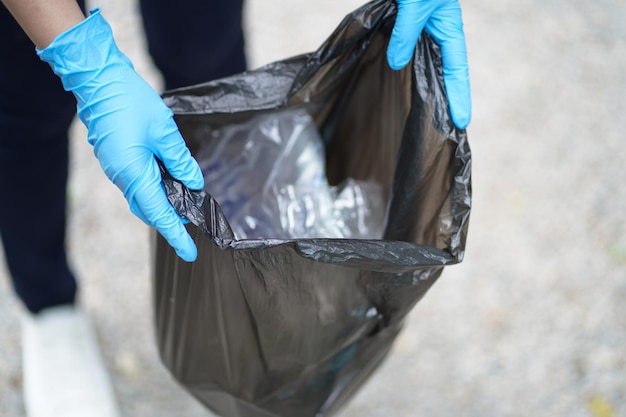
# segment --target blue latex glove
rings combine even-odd
[[[397,70],[406,66],[413,56],[418,38],[424,29],[434,38],[441,48],[443,65],[444,81],[453,122],[459,129],[465,129],[469,124],[471,117],[471,98],[467,57],[460,3],[456,0],[397,0],[398,6],[398,12],[387,52],[388,62],[391,68]]]
[[[158,229],[184,261],[196,260],[197,250],[193,241],[184,228],[183,222],[168,201],[161,180],[160,171],[155,157],[161,160],[169,172],[191,189],[203,189],[204,182],[201,170],[186,146],[173,119],[173,115],[155,91],[136,73],[129,59],[119,51],[115,44],[110,27],[96,8],[87,19],[65,32],[57,36],[49,46],[37,52],[42,60],[48,62],[62,81],[65,89],[74,93],[77,100],[78,115],[88,129],[88,141],[94,148],[94,152],[107,176],[123,193],[129,204],[131,211],[145,223]]]

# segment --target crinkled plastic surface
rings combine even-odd
[[[356,181],[349,178],[336,187],[330,187],[326,178],[325,167],[325,148],[321,137],[313,120],[304,108],[287,109],[252,117],[244,123],[222,127],[218,130],[207,132],[202,147],[195,156],[202,170],[207,191],[218,201],[237,239],[262,238],[355,238],[368,239],[381,238],[385,207],[380,186],[372,181]]]
[[[384,54],[396,14],[394,1],[376,0],[349,14],[317,51],[225,79],[167,92],[163,97],[174,112],[179,127],[193,154],[200,155],[210,132],[245,123],[256,116],[292,108],[303,108],[312,116],[324,141],[328,179],[333,187],[348,179],[379,183],[387,205],[383,239],[236,239],[218,201],[206,192],[189,191],[163,173],[170,201],[191,223],[187,227],[198,247],[198,260],[185,264],[160,236],[156,245],[154,287],[157,337],[161,359],[178,382],[207,407],[225,417],[288,417],[329,416],[335,414],[369,377],[389,352],[406,316],[437,279],[444,268],[463,259],[471,203],[470,152],[465,131],[457,130],[450,119],[443,82],[440,49],[426,34],[420,39],[412,64],[400,71],[390,70]]]

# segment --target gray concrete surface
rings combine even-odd
[[[474,202],[465,263],[448,269],[408,318],[407,326],[386,363],[343,412],[341,417],[438,417],[534,416],[609,417],[626,416],[626,191],[625,182],[626,8],[620,0],[499,0],[470,0],[463,2],[474,99],[474,116],[469,132],[474,158]],[[150,288],[151,242],[147,228],[130,214],[120,193],[106,180],[85,141],[85,130],[77,124],[73,131],[69,251],[82,283],[82,300],[95,322],[124,416],[205,416],[210,415],[174,383],[157,359],[151,323]],[[248,0],[246,18],[252,67],[315,49],[346,13],[361,4],[355,0],[320,0],[314,1]],[[22,417],[19,330],[21,308],[12,294],[6,270],[0,271],[0,417]],[[158,89],[161,82],[145,53],[135,2],[112,0],[99,3],[114,29],[120,46],[131,58],[140,72]]]

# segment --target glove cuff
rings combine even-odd
[[[133,68],[131,62],[116,46],[111,28],[101,14],[100,9],[96,8],[90,11],[90,16],[78,24],[57,36],[50,45],[42,50],[37,48],[35,49],[41,60],[50,64],[55,74],[60,77],[66,90],[74,92],[80,101],[80,87],[88,87],[90,81],[104,73],[105,68],[118,65]]]

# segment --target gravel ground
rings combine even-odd
[[[463,1],[475,113],[469,132],[474,158],[474,202],[465,262],[448,269],[408,318],[407,325],[387,361],[342,413],[341,417],[426,416],[430,417],[541,416],[605,417],[626,416],[626,208],[624,132],[626,104],[626,10],[620,0],[549,0]],[[151,240],[148,229],[130,214],[121,195],[105,178],[86,143],[84,128],[76,123],[73,132],[70,193],[69,246],[73,264],[82,281],[82,300],[94,320],[124,416],[209,416],[207,412],[176,385],[159,362],[153,338],[150,297]],[[356,0],[295,2],[286,0],[247,0],[248,53],[253,67],[317,48],[345,14],[360,5]],[[18,319],[22,309],[14,297],[4,268],[0,283],[0,417],[23,417]],[[161,82],[145,53],[135,2],[112,0],[100,4],[122,48],[131,58],[140,72],[158,89]]]

